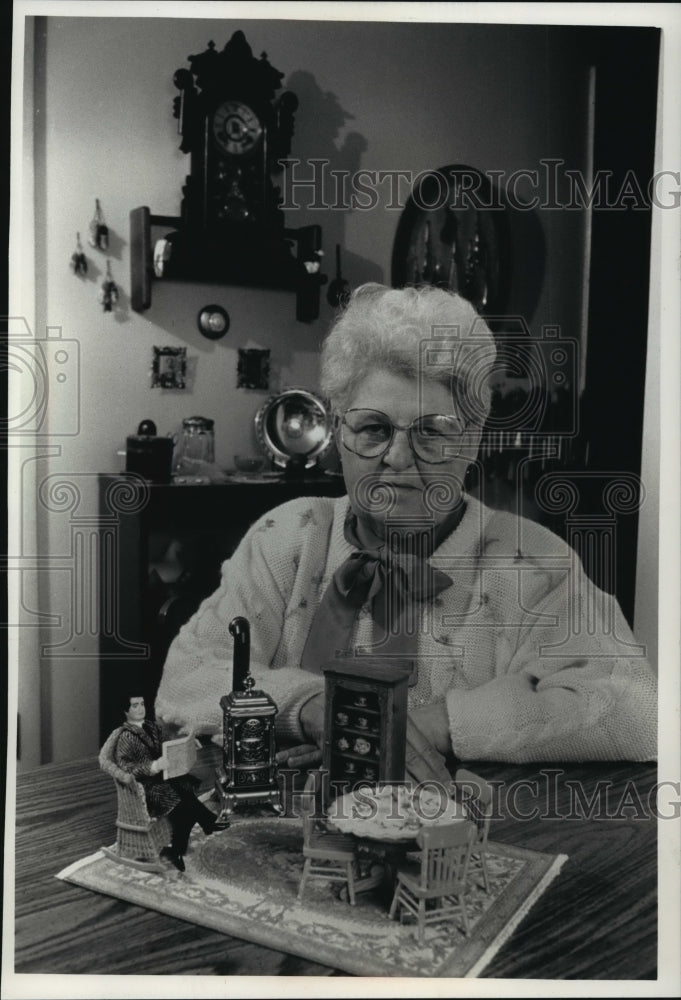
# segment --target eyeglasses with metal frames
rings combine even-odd
[[[467,427],[455,415],[429,414],[415,418],[409,425],[396,425],[386,414],[378,410],[351,408],[339,416],[341,442],[348,450],[364,458],[380,458],[391,449],[396,431],[406,432],[411,450],[418,459],[429,464],[441,464],[458,458],[463,446]]]

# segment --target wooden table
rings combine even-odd
[[[556,879],[485,970],[484,977],[567,979],[655,979],[657,958],[656,821],[648,797],[657,780],[654,765],[574,765],[563,768],[466,763],[483,778],[499,782],[490,839],[570,857]],[[73,886],[53,877],[61,868],[113,841],[116,807],[113,781],[100,771],[95,758],[43,767],[18,777],[16,810],[16,973],[256,975],[306,976],[345,975],[336,970],[224,935]]]

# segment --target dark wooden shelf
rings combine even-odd
[[[333,756],[339,758],[351,760],[354,762],[358,762],[363,763],[368,766],[378,766],[378,756],[375,751],[372,755],[372,753],[362,754],[356,751],[351,750],[343,751],[337,749],[333,751]]]
[[[182,217],[153,215],[148,207],[142,206],[130,211],[130,225],[131,303],[133,310],[140,312],[151,307],[153,282],[173,282],[202,283],[290,291],[296,293],[296,318],[301,322],[310,322],[319,317],[320,287],[326,283],[328,277],[320,272],[309,273],[306,264],[318,260],[317,251],[321,249],[321,227],[316,225],[270,232],[264,232],[247,226],[225,233],[191,231],[184,227]],[[156,239],[170,236],[174,249],[161,278],[154,275],[153,250]]]
[[[340,702],[333,707],[336,712],[350,712],[356,715],[374,715],[376,716],[380,714],[378,708],[373,708],[369,706],[362,706],[351,703]]]

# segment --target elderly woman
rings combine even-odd
[[[522,762],[655,758],[656,750],[656,684],[615,601],[588,582],[573,550],[538,524],[487,508],[464,491],[465,472],[476,456],[489,405],[487,379],[495,354],[490,331],[463,298],[436,288],[395,290],[368,284],[355,292],[324,343],[321,387],[332,403],[347,495],[339,499],[303,498],[285,504],[255,523],[223,570],[221,585],[177,636],[169,652],[156,704],[159,719],[212,733],[220,727],[219,703],[233,651],[228,624],[238,614],[252,622],[252,674],[278,703],[278,737],[292,746],[289,763],[310,764],[322,739],[324,683],[320,665],[337,656],[376,654],[404,657],[414,664],[409,688],[408,771],[421,777],[425,772],[409,765],[416,756],[436,773],[441,754],[453,752],[458,759]]]

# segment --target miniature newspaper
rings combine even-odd
[[[163,771],[163,780],[181,776],[187,773],[194,767],[197,757],[197,741],[193,734],[163,742],[163,756],[167,761],[167,766]]]

